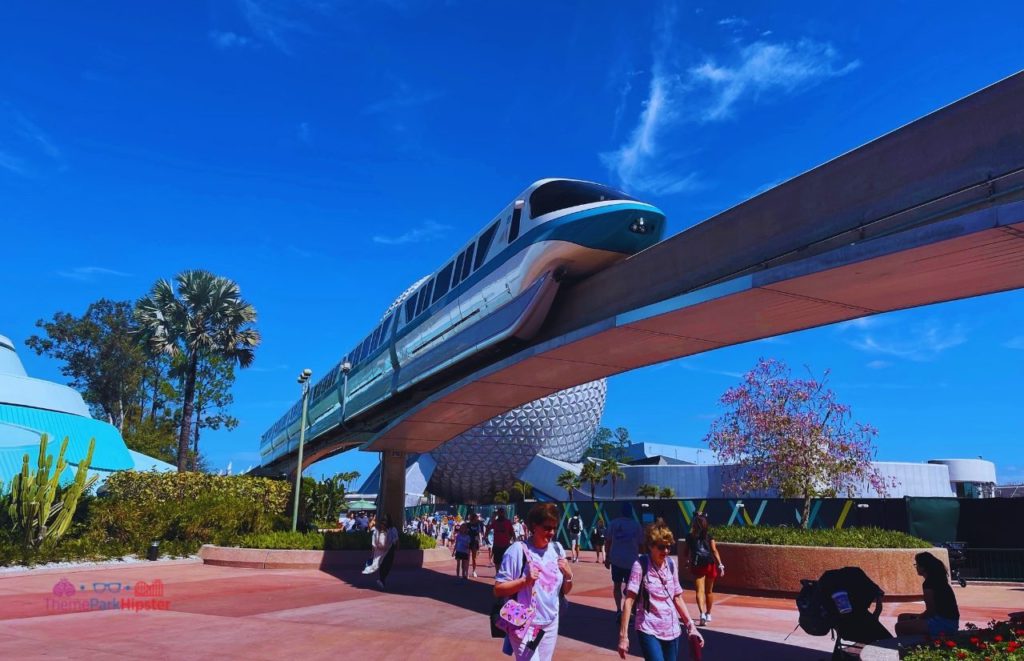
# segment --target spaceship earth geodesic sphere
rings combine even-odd
[[[430,453],[437,465],[427,486],[428,491],[450,502],[482,502],[498,491],[509,489],[522,471],[537,454],[564,461],[577,462],[589,445],[598,427],[605,405],[607,388],[606,380],[602,379],[555,393],[498,416],[454,438]]]

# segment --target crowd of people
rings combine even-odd
[[[406,532],[432,536],[455,558],[455,574],[462,582],[479,576],[478,557],[486,549],[488,567],[494,567],[495,610],[492,614],[492,625],[503,638],[503,651],[517,660],[545,661],[552,658],[557,643],[560,611],[573,585],[573,565],[581,562],[581,539],[588,533],[595,560],[609,569],[619,636],[617,650],[623,659],[628,652],[631,623],[646,661],[673,661],[680,657],[680,643],[686,641],[692,658],[699,658],[705,641],[698,627],[711,624],[715,582],[726,570],[705,513],[695,513],[679,557],[686,560],[684,569],[674,563],[675,537],[662,518],[641,527],[629,502],[620,504],[619,515],[605,526],[600,516],[588,531],[577,513],[563,520],[557,504],[535,504],[523,520],[499,507],[486,519],[474,511],[465,516],[443,512],[415,517],[406,524]],[[960,618],[944,565],[928,552],[916,557],[918,573],[924,578],[925,613],[900,616],[896,634],[956,632]],[[345,530],[372,530],[372,558],[363,573],[378,573],[377,585],[384,590],[399,537],[388,516],[350,515]],[[698,618],[691,617],[679,578],[685,571],[693,581]],[[569,541],[567,549],[556,540],[562,525]]]

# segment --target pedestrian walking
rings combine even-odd
[[[608,527],[605,543],[605,567],[610,569],[613,585],[613,592],[616,608],[616,619],[620,619],[622,612],[623,585],[628,579],[632,567],[639,553],[643,538],[643,532],[639,524],[633,517],[633,509],[631,503],[621,503],[620,515],[611,521]]]
[[[635,608],[635,626],[645,661],[676,661],[682,632],[680,625],[681,620],[691,644],[703,648],[703,638],[697,629],[685,603],[675,564],[670,556],[674,545],[674,536],[666,525],[650,524],[644,530],[644,539],[647,553],[640,556],[633,564],[626,588],[624,607],[620,620],[620,633],[618,651],[621,658],[625,659],[629,648],[628,627],[631,614]]]
[[[518,515],[514,515],[513,520],[513,529],[516,541],[522,541],[526,539],[526,530],[525,526]]]
[[[606,526],[602,517],[599,513],[591,531],[590,536],[591,545],[595,552],[595,562],[601,563],[606,539]]]
[[[385,515],[377,520],[377,524],[372,533],[371,538],[373,557],[370,564],[363,571],[364,575],[378,572],[376,583],[381,590],[385,590],[387,578],[393,565],[395,554],[397,550],[399,537],[398,531],[393,525],[389,515]]]
[[[499,508],[497,511],[493,521],[488,525],[488,532],[493,534],[492,557],[494,566],[499,569],[502,563],[503,557],[513,540],[514,531],[511,523],[506,516],[504,508]]]
[[[455,538],[452,555],[456,560],[456,576],[464,580],[468,580],[468,571],[471,537],[469,533],[469,527],[467,523],[463,523],[459,528]]]
[[[515,601],[524,606],[533,608],[533,616],[519,627],[507,626],[506,648],[517,661],[551,661],[558,637],[560,595],[566,595],[571,591],[573,578],[569,563],[562,548],[553,540],[559,523],[559,512],[553,503],[536,504],[527,515],[526,525],[529,532],[527,540],[512,544],[505,554],[497,574],[493,593],[496,598],[514,596]]]
[[[725,566],[722,562],[716,543],[710,529],[706,513],[700,512],[694,516],[689,533],[686,538],[686,549],[689,559],[690,571],[694,579],[696,596],[700,617],[699,623],[702,627],[712,621],[713,590],[716,579],[725,574]]]
[[[572,516],[567,523],[567,527],[569,535],[572,560],[573,563],[578,563],[580,558],[580,543],[582,535],[583,526],[581,518],[577,513]]]
[[[477,579],[477,557],[481,544],[484,529],[477,513],[473,512],[469,518],[468,528],[470,537],[469,551],[473,577]]]

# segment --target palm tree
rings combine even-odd
[[[605,480],[600,468],[595,462],[586,461],[583,466],[579,476],[580,481],[589,483],[592,502],[596,500],[595,492],[597,483],[604,484]]]
[[[643,498],[648,498],[657,497],[658,493],[658,489],[656,486],[649,484],[644,484],[637,488],[636,495]]]
[[[149,293],[136,304],[135,314],[143,341],[151,351],[175,356],[181,355],[185,362],[185,376],[177,461],[179,472],[187,469],[196,386],[196,379],[200,358],[215,357],[234,362],[244,369],[253,363],[255,348],[260,344],[260,335],[251,325],[256,321],[256,312],[253,306],[242,299],[238,285],[229,279],[201,270],[189,270],[176,276],[173,284],[164,278],[156,282]]]
[[[602,477],[610,479],[612,490],[612,500],[615,500],[615,492],[616,480],[619,478],[625,478],[625,474],[617,460],[614,458],[608,458],[603,461],[600,466]]]
[[[532,496],[532,486],[528,483],[524,481],[515,481],[511,488],[510,497],[518,502],[524,501]]]
[[[567,470],[559,475],[556,480],[557,486],[564,489],[567,493],[569,501],[573,503],[574,490],[580,486],[580,479],[574,472]]]

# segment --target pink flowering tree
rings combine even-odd
[[[811,498],[850,496],[866,481],[883,498],[894,483],[887,481],[871,463],[876,453],[872,442],[878,431],[869,425],[853,421],[849,406],[839,403],[833,391],[827,388],[828,371],[820,379],[793,379],[788,367],[780,361],[762,358],[754,368],[744,376],[741,384],[726,391],[719,401],[729,410],[713,422],[706,440],[720,462],[735,466],[725,478],[724,488],[731,493],[774,492],[782,498],[803,498],[802,525],[808,527]]]

